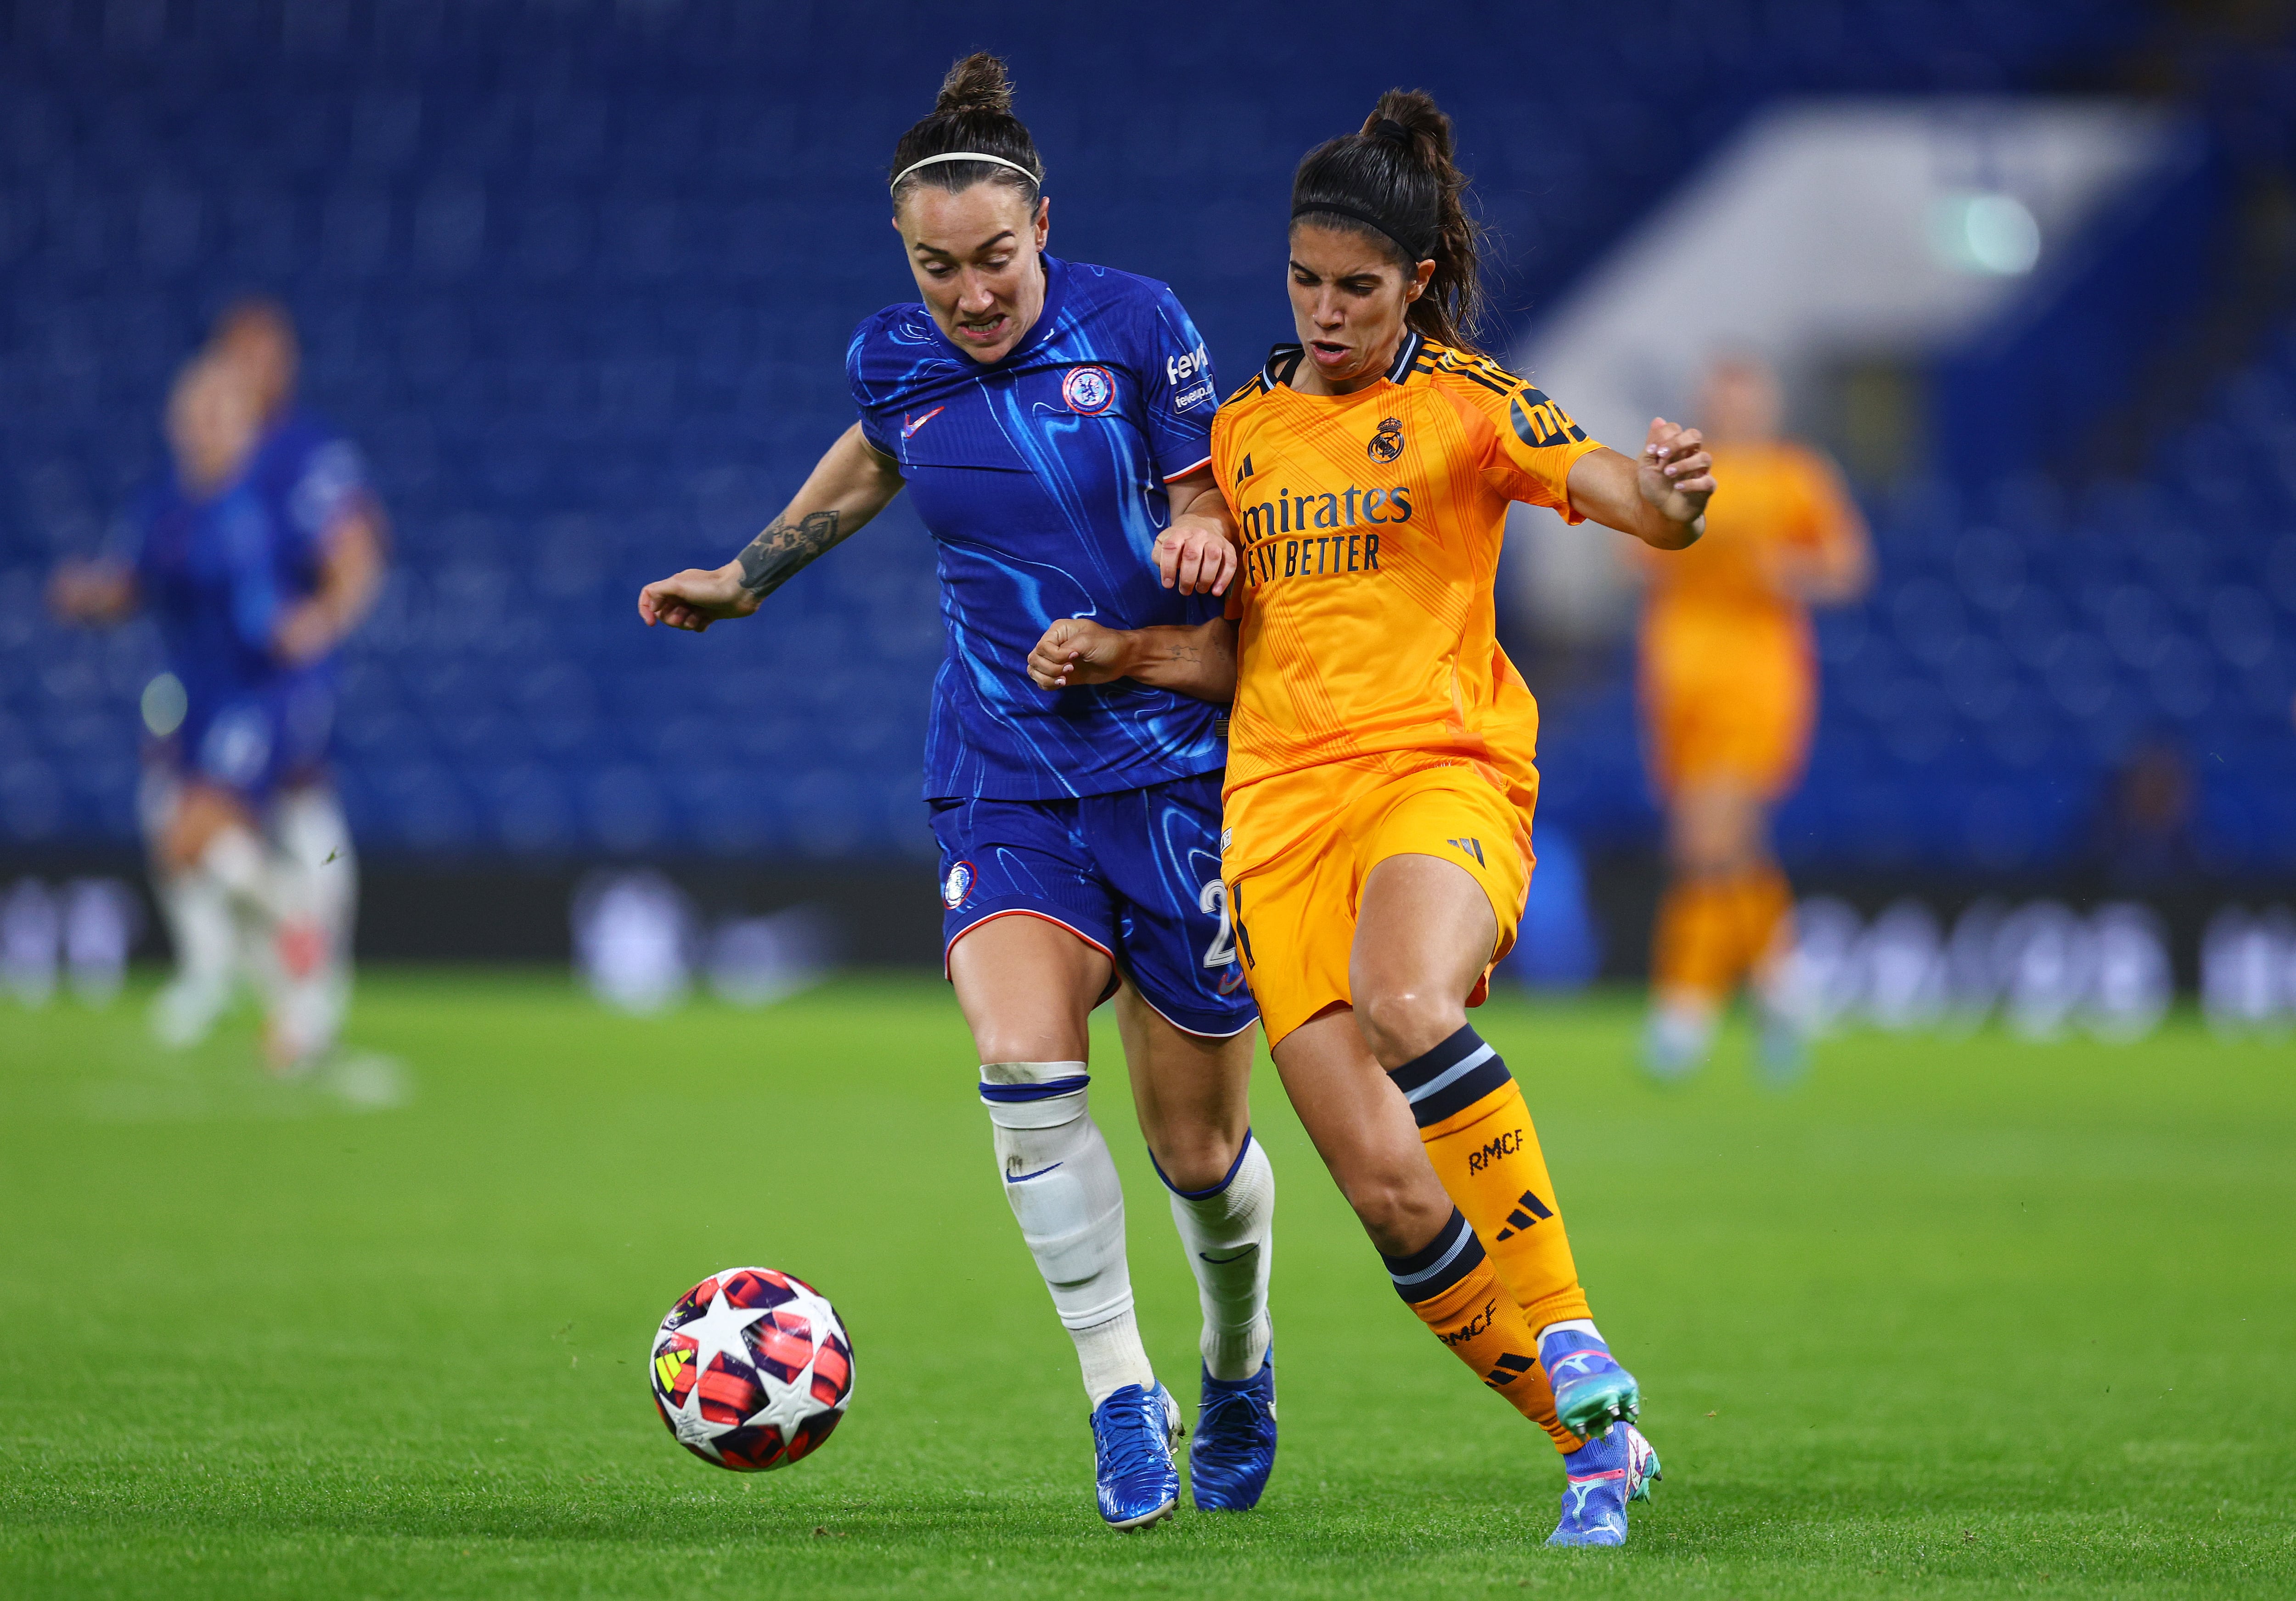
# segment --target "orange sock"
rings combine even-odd
[[[1670,883],[1661,900],[1654,929],[1652,956],[1652,982],[1654,994],[1705,998],[1718,1006],[1728,995],[1744,969],[1744,920],[1735,874],[1677,875]]]
[[[1497,1053],[1470,1027],[1464,1027],[1440,1045],[1390,1074],[1411,1104],[1427,1154],[1443,1186],[1488,1246],[1494,1270],[1535,1332],[1556,1321],[1591,1318],[1539,1143],[1521,1093]]]
[[[1583,1442],[1560,1423],[1548,1375],[1538,1360],[1535,1333],[1494,1271],[1477,1234],[1457,1211],[1428,1246],[1406,1258],[1383,1258],[1400,1297],[1450,1351],[1527,1418],[1543,1428],[1563,1454],[1578,1449]]]
[[[1742,958],[1737,970],[1740,974],[1760,974],[1792,940],[1792,890],[1783,872],[1775,863],[1767,862],[1741,874],[1736,880],[1737,923]]]

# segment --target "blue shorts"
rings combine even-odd
[[[262,805],[282,784],[305,781],[324,769],[331,747],[335,710],[332,686],[322,679],[304,677],[210,702],[194,701],[170,742],[172,764],[184,780],[201,782],[231,792],[250,804]]]
[[[972,799],[933,800],[931,825],[940,848],[945,955],[965,932],[995,917],[1023,914],[1057,924],[1106,954],[1158,1013],[1189,1034],[1225,1038],[1250,1028],[1258,1015],[1236,956],[1220,868],[1220,778],[1213,774],[1098,796],[1040,801]]]

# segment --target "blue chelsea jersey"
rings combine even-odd
[[[196,707],[266,688],[296,673],[324,674],[332,669],[332,658],[291,669],[278,661],[271,645],[282,615],[316,589],[327,530],[353,502],[367,493],[364,467],[357,449],[306,414],[297,413],[271,426],[236,480],[204,502],[189,497],[172,474],[146,496],[138,521],[141,538],[135,562],[143,595],[159,627],[168,663]]]
[[[848,351],[848,375],[867,441],[898,463],[921,519],[936,541],[947,655],[938,675],[923,768],[926,798],[1053,799],[1115,792],[1220,770],[1225,765],[1226,708],[1128,680],[1048,693],[1037,688],[1026,673],[1026,658],[1052,620],[1082,616],[1115,628],[1201,622],[1221,615],[1222,601],[1162,588],[1151,551],[1170,516],[1166,483],[1206,465],[1217,391],[1204,343],[1168,287],[1132,275],[1044,257],[1047,294],[1038,321],[1014,351],[995,365],[982,365],[947,340],[921,303],[890,307],[861,324]]]

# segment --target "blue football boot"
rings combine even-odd
[[[1633,1422],[1638,1415],[1639,1395],[1636,1380],[1613,1359],[1601,1336],[1582,1329],[1559,1327],[1548,1329],[1539,1338],[1539,1360],[1546,1370],[1554,1390],[1558,1417],[1571,1433],[1587,1440],[1606,1434],[1614,1421]]]
[[[1098,1506],[1104,1521],[1119,1531],[1150,1525],[1174,1515],[1179,1487],[1173,1448],[1183,1432],[1178,1405],[1160,1383],[1144,1391],[1137,1384],[1124,1385],[1107,1396],[1090,1416],[1095,1448]]]
[[[1202,1372],[1198,1418],[1189,1453],[1191,1492],[1199,1510],[1249,1510],[1258,1504],[1272,1470],[1277,1441],[1275,1399],[1271,1346],[1256,1375],[1244,1381],[1222,1381]]]
[[[1578,1450],[1563,1457],[1568,1478],[1562,1498],[1562,1518],[1546,1543],[1559,1546],[1621,1546],[1628,1536],[1627,1503],[1649,1498],[1651,1483],[1662,1477],[1659,1458],[1648,1441],[1631,1423],[1620,1423],[1603,1438],[1587,1440]]]
[[[1809,1026],[1789,1009],[1758,998],[1754,1007],[1758,1033],[1756,1058],[1759,1081],[1767,1089],[1781,1092],[1795,1088],[1808,1076],[1810,1066]]]

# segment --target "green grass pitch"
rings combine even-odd
[[[1645,1423],[1668,1474],[1623,1552],[1547,1551],[1560,1472],[1546,1443],[1436,1346],[1396,1300],[1265,1070],[1255,1104],[1281,1182],[1275,1285],[1284,1446],[1264,1507],[1117,1537],[1093,1513],[1086,1412],[1071,1356],[997,1193],[965,1034],[945,988],[928,980],[852,978],[758,1014],[701,1004],[656,1022],[610,1016],[554,978],[376,973],[364,983],[353,1039],[406,1065],[314,1087],[259,1080],[245,1030],[183,1058],[148,1047],[136,1004],[0,1014],[0,1596],[72,1597],[1107,1596],[2154,1597],[2296,1595],[2296,1045],[2219,1043],[2186,1022],[2140,1047],[1858,1036],[1830,1044],[1804,1091],[1777,1099],[1749,1086],[1742,1039],[1686,1091],[1661,1096],[1629,1072],[1632,1002],[1496,1003],[1479,1016],[1530,1096],[1598,1317],[1646,1389]],[[858,1387],[849,1421],[813,1460],[767,1476],[717,1472],[678,1450],[651,1410],[643,1367],[650,1332],[676,1293],[711,1268],[754,1261],[802,1272],[836,1300],[857,1342]],[[1138,1145],[1111,1031],[1098,1040],[1098,1112],[1125,1168],[1141,1317],[1160,1372],[1193,1403],[1196,1310],[1163,1200]]]

